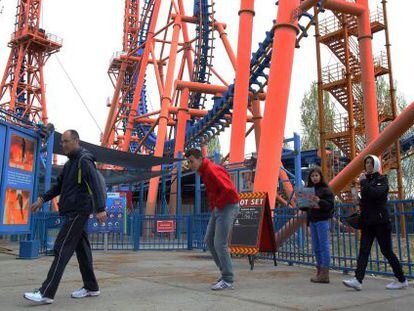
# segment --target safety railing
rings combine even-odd
[[[188,249],[192,249],[193,243],[192,244],[193,232],[193,216],[183,216],[179,217],[175,216],[153,216],[137,215],[134,219],[134,226],[136,230],[134,234],[134,250],[167,250]]]
[[[319,25],[319,29],[321,36],[327,35],[337,31],[343,28],[342,23],[337,16],[333,14],[324,19],[320,20]],[[371,10],[370,15],[370,19],[371,25],[375,23],[380,23],[378,24],[384,25],[384,16],[382,7],[377,6],[375,10]],[[354,16],[348,16],[348,24],[350,29],[355,29],[357,26],[357,18]]]
[[[29,26],[28,32],[24,32],[21,30],[16,31],[11,34],[11,40],[14,40],[19,37],[23,34],[27,34],[27,33],[42,37],[57,44],[62,45],[63,43],[63,38],[51,33],[47,32],[46,32],[42,29],[38,29],[30,27]]]
[[[348,272],[356,269],[359,247],[359,231],[355,230],[344,224],[341,220],[346,216],[354,212],[355,208],[351,205],[340,204],[336,206],[335,212],[334,216],[330,222],[330,233],[331,268]],[[412,261],[414,242],[414,200],[406,200],[402,201],[391,201],[388,205],[392,220],[392,238],[394,251],[399,259],[405,273],[409,277],[414,277],[413,271],[414,265]],[[279,248],[277,254],[277,260],[286,262],[290,264],[316,265],[315,259],[312,250],[312,239],[309,228],[304,224],[301,231],[300,229],[282,245]],[[382,255],[378,243],[375,242],[372,249],[367,268],[368,273],[387,275],[392,275],[393,273],[389,265]],[[274,222],[276,231],[283,227],[286,222],[292,219],[306,216],[298,216],[297,210],[289,208],[280,208],[275,210]]]
[[[115,233],[107,232],[91,233],[89,236],[93,250],[189,250],[194,249],[207,250],[204,240],[210,214],[175,216],[147,216],[132,212],[127,219],[125,229],[121,232]],[[351,228],[342,222],[344,217],[354,212],[355,208],[351,205],[337,204],[334,215],[330,222],[330,232],[331,268],[347,272],[355,270],[359,251],[359,232]],[[414,244],[414,200],[404,200],[400,201],[390,201],[388,205],[392,221],[392,238],[394,251],[399,259],[404,271],[408,277],[414,278],[414,265],[412,261]],[[312,248],[312,238],[303,215],[298,215],[298,209],[279,207],[274,210],[273,219],[276,233],[289,221],[296,218],[302,218],[303,224],[301,228],[281,245],[279,246],[276,254],[277,260],[292,264],[312,265],[316,264]],[[41,254],[53,249],[53,240],[64,220],[55,213],[37,213],[34,219],[33,233],[35,238],[40,240]],[[368,273],[387,275],[392,275],[392,271],[380,251],[379,245],[375,242],[372,249],[367,268]],[[263,253],[262,257],[267,258]]]
[[[348,131],[349,127],[349,119],[348,114],[344,113],[337,113],[334,117],[332,122],[327,123],[326,128],[329,132],[339,133]]]
[[[388,69],[388,59],[387,54],[385,51],[381,51],[381,52],[374,56],[374,67],[377,68],[381,67],[382,68]]]
[[[322,69],[322,82],[325,84],[332,83],[343,80],[346,78],[346,71],[344,66],[340,63],[335,63],[330,65],[326,66]]]
[[[128,54],[124,51],[116,51],[118,52],[114,52],[111,57],[109,62],[109,66],[111,66],[111,65],[116,58],[118,60],[122,57],[120,56],[125,56]]]

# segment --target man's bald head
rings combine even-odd
[[[75,130],[68,130],[63,133],[61,138],[61,142],[65,155],[69,155],[72,152],[80,148],[80,144],[79,143],[80,141],[78,132]]]

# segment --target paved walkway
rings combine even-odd
[[[389,280],[369,277],[364,283],[363,291],[359,292],[345,288],[341,283],[343,275],[335,272],[331,274],[331,284],[310,284],[309,279],[313,273],[313,269],[294,266],[290,267],[283,264],[275,267],[268,261],[258,261],[254,270],[250,272],[247,259],[235,259],[236,281],[234,291],[214,292],[208,288],[218,275],[211,259],[207,253],[197,251],[189,252],[185,251],[163,252],[142,251],[137,253],[133,252],[94,252],[95,266],[102,293],[100,297],[77,300],[70,298],[71,291],[82,286],[75,256],[69,263],[53,305],[43,306],[36,306],[22,298],[22,293],[39,287],[47,272],[53,257],[44,257],[34,260],[20,260],[11,254],[0,253],[0,311],[21,310],[198,310],[365,310],[400,310],[414,310],[414,289],[412,283],[407,290],[393,291],[385,291],[385,286]]]

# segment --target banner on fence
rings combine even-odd
[[[106,213],[107,211],[107,221],[101,224],[98,221],[95,215],[91,214],[88,223],[88,229],[89,233],[100,232],[123,232],[125,227],[126,211],[126,197],[125,193],[111,192],[107,194]]]

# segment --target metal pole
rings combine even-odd
[[[279,172],[287,110],[292,70],[296,41],[296,36],[298,32],[297,20],[293,15],[300,2],[299,0],[280,0],[277,16],[277,21],[274,32],[273,51],[271,61],[271,65],[268,82],[268,93],[266,99],[264,115],[262,122],[262,128],[254,187],[254,191],[264,191],[268,193],[271,207],[274,208],[277,191],[277,180]]]
[[[239,163],[244,161],[245,140],[246,122],[248,102],[249,88],[250,65],[253,23],[254,11],[254,0],[241,0],[241,4],[239,14],[239,27],[236,72],[234,88],[233,113],[231,131],[230,152],[229,163]]]
[[[180,240],[181,234],[181,224],[183,224],[182,213],[182,197],[181,188],[182,166],[182,162],[178,160],[177,167],[177,191],[176,195],[177,201],[176,211],[177,223],[177,235]],[[182,159],[182,154],[180,151],[178,154],[178,159]],[[190,221],[190,219],[187,220]]]
[[[51,132],[50,135],[47,140],[47,154],[46,158],[45,177],[45,190],[46,190],[50,189],[51,185],[52,167],[53,157],[54,137],[54,132]],[[43,204],[42,209],[44,212],[47,204]]]

